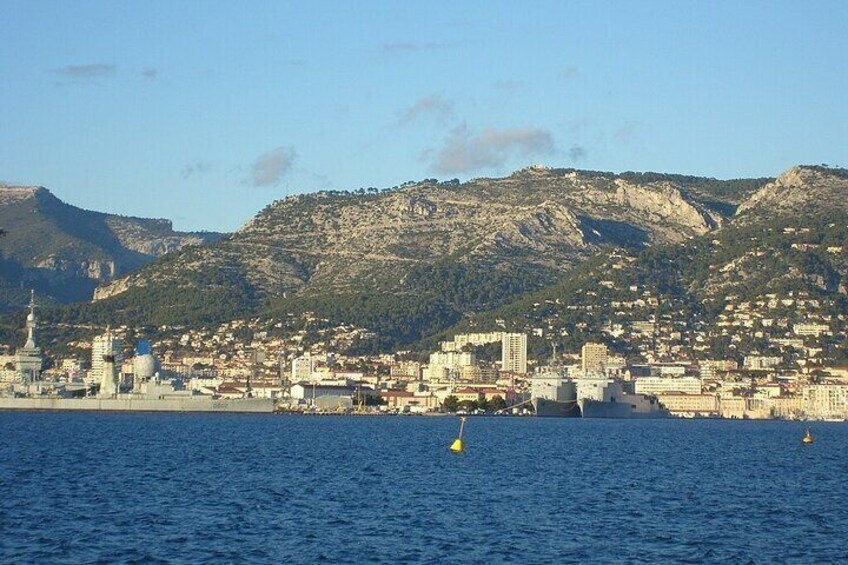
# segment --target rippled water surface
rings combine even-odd
[[[798,423],[731,421],[644,421],[472,418],[466,424],[467,453],[455,456],[446,449],[458,432],[456,418],[392,417],[298,417],[218,414],[0,413],[0,562],[432,562],[564,563],[569,562],[725,562],[729,563],[848,562],[848,424],[818,424],[812,428],[818,442],[806,448],[799,443],[805,426]]]

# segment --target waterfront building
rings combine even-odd
[[[582,370],[584,374],[595,373],[604,373],[608,355],[608,349],[606,345],[594,343],[585,343],[581,350],[581,358]]]
[[[322,409],[352,408],[355,399],[357,400],[363,395],[373,394],[372,389],[343,385],[333,385],[309,383],[298,383],[291,386],[290,393],[291,400],[298,404],[307,404]]]
[[[406,412],[413,412],[418,413],[436,410],[440,404],[439,399],[433,394],[429,392],[415,392],[407,391],[392,390],[380,392],[379,396],[385,401],[388,409]]]
[[[650,377],[640,377],[635,380],[635,394],[657,395],[672,392],[683,393],[693,395],[699,395],[701,392],[701,380],[696,377]]]
[[[36,337],[37,321],[35,313],[35,308],[34,289],[31,293],[31,298],[29,306],[29,312],[26,319],[27,337],[25,345],[16,352],[15,359],[15,372],[18,380],[25,384],[30,384],[40,380],[43,363],[43,357],[40,349],[36,344]]]
[[[501,367],[502,371],[513,372],[523,374],[527,374],[527,335],[523,333],[504,333],[502,337],[502,354]]]
[[[658,400],[673,414],[680,415],[703,416],[714,416],[718,415],[719,408],[718,397],[714,394],[688,393],[668,392],[658,395]]]
[[[803,388],[804,412],[808,418],[821,419],[831,419],[844,420],[848,419],[848,384],[818,384],[816,385],[809,385]]]
[[[772,417],[776,418],[791,419],[798,419],[804,417],[804,396],[796,395],[794,396],[771,397],[767,400],[771,407],[772,413]]]

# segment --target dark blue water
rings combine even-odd
[[[456,418],[368,418],[150,414],[0,413],[0,562],[65,563],[94,562],[458,562],[564,563],[569,562],[723,562],[727,563],[848,562],[848,425],[815,424],[816,445],[800,445],[804,425],[795,423],[726,421],[630,421],[473,418],[466,424],[468,451],[455,456],[446,449],[458,431]]]

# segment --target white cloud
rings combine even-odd
[[[53,70],[54,73],[62,75],[70,79],[80,81],[106,77],[114,74],[116,68],[114,64],[100,63],[92,63],[94,64],[69,65],[59,68]]]
[[[286,174],[291,170],[296,157],[296,153],[292,147],[278,147],[258,157],[252,165],[251,179],[250,184],[257,187],[271,186],[275,184]]]
[[[543,129],[532,127],[498,129],[485,127],[479,134],[471,134],[464,124],[451,131],[442,148],[436,152],[435,160],[432,164],[432,168],[435,172],[443,174],[458,174],[469,173],[480,170],[501,167],[512,157],[529,158],[542,155],[551,155],[554,151],[554,142],[550,133]]]
[[[438,94],[434,94],[420,99],[410,107],[401,112],[399,119],[400,125],[405,125],[420,117],[431,116],[438,120],[443,121],[450,119],[453,113],[453,105],[451,101],[447,100]]]

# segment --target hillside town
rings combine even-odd
[[[802,311],[819,305],[805,296],[765,296],[755,302],[734,302],[731,296],[718,324],[733,342],[741,343],[747,334],[768,339],[780,354],[745,353],[740,359],[704,356],[700,359],[683,358],[681,343],[688,342],[697,350],[702,336],[668,320],[654,318],[606,328],[596,341],[584,343],[579,351],[556,351],[556,333],[547,328],[532,328],[527,332],[494,331],[458,334],[440,344],[425,360],[406,351],[382,354],[355,355],[340,353],[354,341],[370,338],[367,330],[350,326],[334,326],[308,313],[297,320],[303,329],[286,333],[283,321],[257,319],[236,321],[205,329],[158,328],[168,338],[135,344],[128,341],[129,327],[107,328],[90,342],[70,344],[87,355],[47,359],[39,346],[35,297],[30,303],[25,344],[0,356],[0,392],[5,397],[114,397],[140,390],[143,381],[157,382],[157,395],[193,395],[235,399],[247,397],[273,399],[278,410],[312,413],[464,413],[533,414],[533,399],[551,378],[617,383],[627,392],[654,398],[675,417],[702,418],[848,420],[848,366],[828,363],[820,358],[827,343],[846,340],[844,320],[818,316],[804,323],[790,323],[778,313],[788,308]],[[644,361],[632,362],[603,343],[610,338],[632,340]],[[528,339],[545,339],[552,345],[548,358],[528,359]]]

